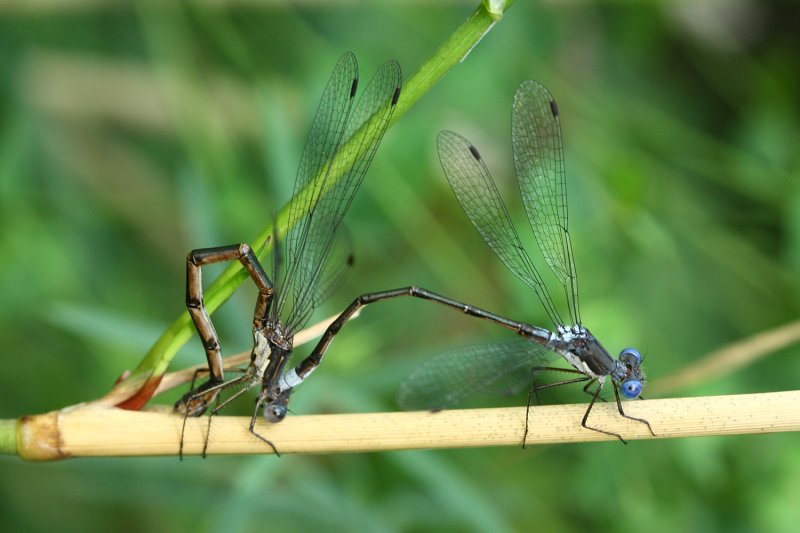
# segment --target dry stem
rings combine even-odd
[[[327,415],[293,416],[274,426],[259,420],[256,430],[273,442],[281,453],[329,453],[391,450],[521,445],[525,424],[525,407],[428,412],[403,412]],[[173,414],[129,411],[86,406],[20,419],[17,431],[17,449],[20,456],[34,460],[49,460],[71,457],[177,455],[183,418]],[[800,431],[800,391],[771,393],[638,401],[624,403],[627,414],[649,420],[658,438]],[[609,440],[614,438],[579,426],[587,404],[536,406],[531,411],[527,445]],[[208,448],[208,454],[242,454],[271,453],[271,448],[248,432],[249,417],[213,417]],[[629,440],[653,438],[644,425],[620,417],[613,402],[594,406],[589,421],[591,425],[619,433]],[[187,419],[184,454],[199,454],[206,439],[207,418]]]

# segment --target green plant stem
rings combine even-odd
[[[390,126],[400,118],[452,68],[464,59],[471,50],[499,19],[487,11],[482,2],[473,13],[418,70],[404,85],[401,97],[394,112]],[[178,350],[190,339],[194,332],[191,320],[187,312],[183,312],[167,329],[154,344],[131,375],[115,387],[115,392],[122,396],[135,393],[147,379],[163,375]],[[248,275],[238,262],[230,265],[205,291],[205,301],[208,312],[212,313],[234,293]],[[251,243],[259,258],[265,257],[271,248],[265,244],[274,229],[271,223],[259,233]],[[281,230],[279,237],[285,234],[288,222],[288,202],[280,211],[275,221]],[[333,168],[344,170],[347,165],[332,163]],[[513,0],[506,3],[505,10],[512,4]],[[315,187],[317,183],[312,183],[309,187]]]
[[[17,453],[17,444],[16,438],[17,432],[17,420],[12,420],[2,419],[0,422],[0,454],[9,455]]]

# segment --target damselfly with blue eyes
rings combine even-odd
[[[345,215],[383,137],[399,98],[402,80],[400,68],[396,61],[387,62],[377,73],[357,102],[358,69],[354,55],[348,52],[339,60],[323,93],[301,161],[288,211],[287,232],[281,239],[276,226],[273,231],[272,275],[268,275],[249,245],[242,244],[194,250],[188,254],[186,304],[207,355],[209,380],[183,396],[174,406],[184,417],[201,415],[214,403],[209,415],[214,415],[232,400],[253,387],[261,387],[249,428],[250,432],[277,451],[272,442],[254,430],[260,408],[268,422],[279,422],[287,415],[289,395],[311,372],[284,371],[292,352],[294,335],[306,323],[314,309],[340,276],[350,257],[337,235]],[[253,321],[254,343],[247,368],[228,370],[242,375],[225,382],[219,339],[204,305],[201,269],[204,265],[231,260],[239,260],[259,289]],[[220,403],[220,393],[231,388],[239,389]],[[209,442],[207,437],[202,451],[204,456]],[[183,433],[179,450],[183,454]]]
[[[408,287],[360,296],[332,323],[313,352],[298,368],[303,373],[320,363],[332,340],[350,316],[365,305],[390,298],[411,296],[439,303],[508,328],[524,338],[516,341],[463,348],[437,357],[422,365],[402,384],[398,394],[398,403],[405,409],[442,409],[450,407],[477,391],[500,387],[509,392],[529,386],[528,409],[533,395],[538,399],[538,391],[565,384],[585,382],[584,390],[592,396],[581,423],[583,427],[623,439],[621,435],[589,424],[589,415],[605,384],[611,381],[619,413],[623,417],[643,423],[653,433],[649,421],[624,414],[619,391],[627,399],[640,398],[645,378],[641,368],[642,356],[635,348],[625,348],[616,360],[581,322],[576,271],[568,228],[567,199],[560,118],[556,103],[545,87],[535,81],[525,81],[517,89],[512,110],[512,143],[519,188],[532,230],[545,261],[565,293],[569,322],[563,320],[539,272],[523,246],[504,203],[478,150],[459,134],[442,131],[438,137],[438,151],[444,172],[460,204],[480,234],[502,262],[538,296],[555,327],[553,331],[510,319],[417,287]],[[560,382],[537,385],[536,374],[543,371],[571,373],[578,376]],[[549,366],[560,354],[574,369]]]

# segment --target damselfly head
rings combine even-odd
[[[276,402],[265,404],[263,412],[266,422],[275,423],[282,421],[285,417],[288,411],[287,406],[279,400]]]
[[[620,389],[624,397],[628,399],[635,399],[642,393],[644,376],[640,368],[643,358],[641,354],[637,349],[628,347],[624,349],[620,352],[619,359],[625,366],[627,370],[626,378],[621,384]]]

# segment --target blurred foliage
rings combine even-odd
[[[518,2],[465,60],[389,131],[347,219],[356,245],[356,273],[318,314],[320,318],[341,310],[356,294],[414,283],[535,324],[548,325],[535,297],[493,257],[455,203],[435,158],[435,133],[444,128],[460,131],[482,150],[522,231],[526,224],[512,179],[510,108],[515,87],[525,78],[540,79],[558,99],[565,136],[571,219],[585,322],[613,353],[629,344],[642,348],[651,380],[681,368],[716,347],[797,318],[800,245],[798,10],[790,3],[717,0],[713,2]],[[364,3],[179,3],[43,2],[24,9],[0,2],[0,311],[2,418],[41,412],[101,396],[125,368],[132,368],[183,307],[185,253],[190,249],[249,240],[287,200],[313,111],[333,63],[346,50],[355,51],[366,79],[388,58],[396,58],[409,76],[471,11],[473,3],[385,1]],[[371,531],[661,530],[792,531],[800,518],[800,468],[795,435],[780,435],[514,448],[328,456],[112,459],[29,465],[13,457],[0,457],[0,509],[9,530],[288,530],[316,528]],[[323,367],[292,399],[295,413],[393,410],[393,391],[414,366],[444,348],[505,335],[467,317],[418,301],[388,301],[368,309],[337,338]],[[800,372],[800,349],[790,347],[742,371],[680,394],[739,393],[794,389]],[[227,354],[248,348],[254,291],[246,286],[214,316]],[[204,361],[199,341],[192,341],[175,361],[182,366]],[[548,401],[585,401],[579,390],[563,390]],[[482,405],[523,402],[483,398]]]

